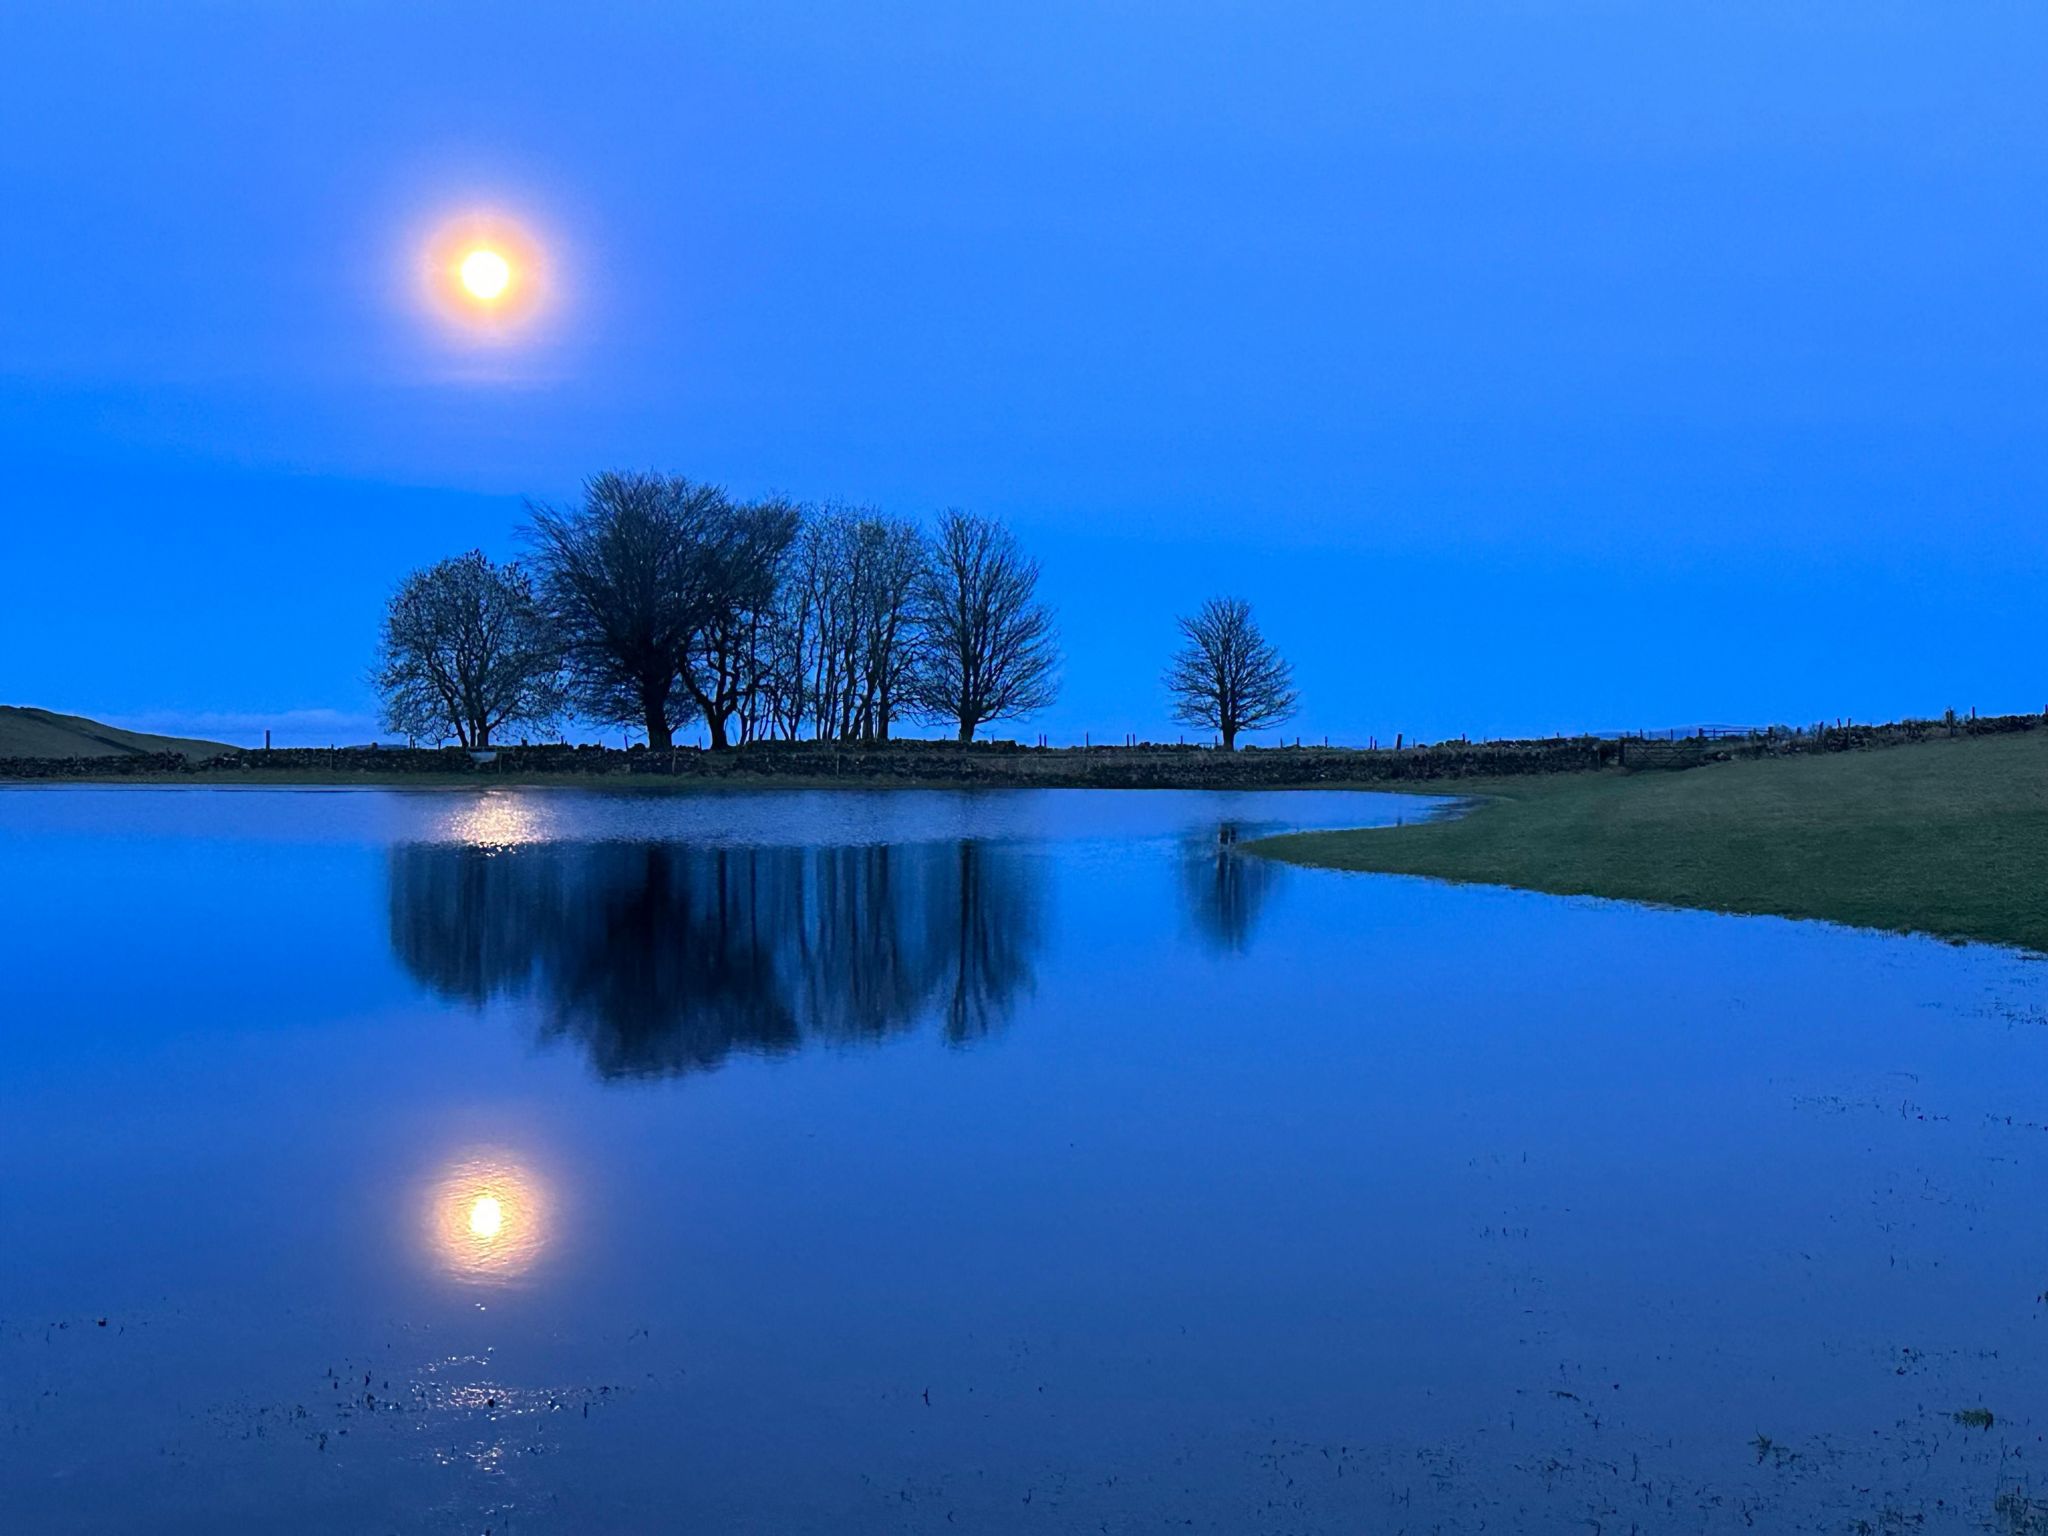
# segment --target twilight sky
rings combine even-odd
[[[1063,702],[1022,734],[1172,734],[1158,680],[1176,613],[1217,592],[1244,594],[1299,669],[1304,737],[1486,735],[2042,707],[2048,700],[2048,11],[2032,3],[1057,4],[286,4],[66,2],[0,7],[0,699],[238,740],[364,740],[377,733],[365,677],[382,600],[407,567],[470,547],[516,554],[522,497],[565,499],[597,468],[636,467],[923,516],[953,504],[1004,515],[1042,560],[1067,652]],[[547,254],[551,304],[512,344],[479,350],[421,311],[412,272],[441,220],[482,205],[514,215]]]

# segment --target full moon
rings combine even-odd
[[[502,254],[487,248],[478,248],[465,255],[460,263],[459,274],[463,287],[478,300],[492,302],[503,296],[511,281],[511,266]]]
[[[414,267],[422,313],[439,322],[442,339],[465,351],[528,345],[545,339],[539,322],[546,320],[559,302],[558,272],[547,246],[524,221],[498,209],[476,207],[443,215],[438,225],[423,227]]]

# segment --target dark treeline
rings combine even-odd
[[[390,600],[373,675],[386,725],[412,739],[486,749],[514,730],[542,735],[570,717],[640,730],[651,748],[671,747],[678,729],[700,722],[712,749],[766,740],[887,743],[901,721],[944,726],[962,743],[993,722],[1025,720],[1056,700],[1059,651],[1053,615],[1037,594],[1039,568],[1000,522],[951,509],[930,528],[865,507],[737,500],[716,486],[648,473],[606,473],[591,480],[573,506],[529,506],[528,559],[497,565],[476,550],[411,573]],[[1178,623],[1183,643],[1163,675],[1175,719],[1210,730],[1227,750],[1242,732],[1280,725],[1296,708],[1291,669],[1265,639],[1242,598],[1214,598]]]
[[[678,1075],[713,1067],[735,1051],[778,1054],[815,1041],[875,1040],[936,1017],[949,1040],[971,1040],[1000,1026],[1019,997],[1030,991],[1044,931],[1041,873],[1031,859],[972,840],[901,845],[729,848],[663,843],[541,844],[506,850],[435,844],[401,845],[388,855],[389,932],[395,953],[413,976],[440,996],[480,1004],[498,997],[530,997],[547,1036],[575,1040],[605,1077]]]
[[[608,473],[594,478],[574,506],[529,508],[529,560],[498,566],[475,551],[411,574],[390,602],[374,677],[388,726],[411,737],[481,748],[514,729],[544,732],[568,715],[640,729],[651,747],[669,747],[678,728],[700,722],[713,748],[766,739],[885,743],[901,720],[943,724],[965,742],[993,721],[1022,719],[1054,701],[1058,656],[1054,618],[1037,596],[1038,568],[999,522],[953,510],[931,529],[863,507],[736,500],[717,487],[651,474]]]

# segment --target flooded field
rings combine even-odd
[[[1841,930],[1285,868],[1236,851],[1260,832],[1414,819],[1429,801],[1345,793],[884,792],[661,795],[75,788],[0,791],[0,1530],[39,1533],[1124,1532],[2048,1532],[2048,968],[2017,954]]]

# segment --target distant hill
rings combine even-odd
[[[86,718],[26,707],[0,706],[0,757],[113,757],[172,752],[193,756],[210,756],[238,749],[218,742],[130,732]]]

